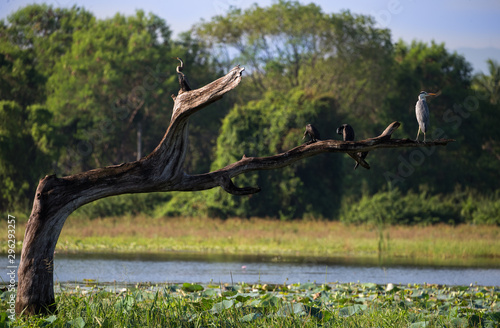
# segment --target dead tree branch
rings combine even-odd
[[[226,75],[199,89],[180,92],[174,99],[172,118],[163,139],[152,153],[138,161],[101,168],[60,178],[51,175],[41,179],[37,188],[30,218],[27,224],[18,274],[18,286],[16,304],[16,313],[32,314],[49,312],[55,309],[53,278],[53,271],[45,263],[53,263],[56,243],[68,215],[81,206],[104,197],[129,193],[136,193],[203,190],[221,186],[226,192],[237,195],[247,195],[261,191],[258,187],[236,187],[231,179],[240,174],[251,171],[282,168],[304,158],[327,152],[339,152],[348,153],[366,168],[368,164],[357,156],[357,152],[364,152],[384,148],[443,146],[454,140],[441,140],[425,143],[419,143],[406,139],[391,139],[391,135],[399,126],[398,122],[391,123],[380,136],[362,141],[348,142],[333,140],[325,140],[299,146],[280,154],[266,157],[246,157],[219,170],[204,174],[190,175],[184,173],[183,167],[188,145],[188,118],[197,111],[221,98],[240,83],[244,68],[237,66]]]

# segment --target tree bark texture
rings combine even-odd
[[[327,152],[346,152],[364,167],[369,168],[368,164],[356,154],[382,148],[415,147],[427,147],[446,144],[452,140],[438,140],[433,142],[421,143],[406,139],[391,139],[391,135],[399,126],[398,122],[392,122],[380,136],[366,140],[353,142],[332,140],[324,140],[301,145],[283,153],[265,157],[247,157],[243,155],[242,159],[216,171],[191,176],[182,171],[188,144],[188,118],[195,112],[216,101],[239,84],[244,68],[237,66],[226,75],[199,89],[180,92],[174,99],[172,118],[163,139],[152,153],[138,161],[96,169],[61,178],[51,175],[41,179],[37,188],[31,215],[27,224],[18,273],[18,286],[15,312],[27,314],[47,313],[55,310],[55,302],[53,281],[54,253],[55,247],[66,218],[75,210],[81,206],[104,197],[128,193],[203,190],[221,186],[226,192],[237,195],[247,195],[260,191],[259,186],[236,187],[231,179],[240,174],[250,171],[276,169],[289,165],[304,158]]]

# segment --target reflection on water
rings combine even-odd
[[[279,284],[283,283],[312,282],[322,283],[327,282],[369,282],[381,284],[392,283],[425,283],[455,285],[464,285],[475,284],[489,286],[500,286],[500,264],[493,262],[474,267],[463,267],[458,263],[446,266],[431,266],[421,263],[411,263],[400,260],[382,263],[372,259],[366,260],[343,258],[332,258],[314,259],[299,257],[288,258],[257,256],[212,255],[173,253],[158,255],[119,255],[115,254],[81,255],[57,255],[55,261],[54,279],[60,282],[80,282],[86,279],[93,279],[102,282],[134,283],[141,282],[166,283],[182,283],[186,282],[199,283],[232,283],[243,282],[251,284],[256,282]]]
[[[140,282],[165,283],[232,283],[243,282],[251,284],[260,282],[278,284],[286,283],[327,282],[369,282],[381,284],[392,283],[398,284],[423,283],[454,285],[468,285],[472,283],[487,286],[500,286],[500,263],[494,260],[471,263],[456,262],[438,263],[421,261],[416,262],[400,259],[386,260],[350,258],[320,258],[252,256],[174,253],[157,254],[56,254],[55,260],[54,277],[57,282],[82,282],[88,278],[103,283],[133,284]],[[2,270],[0,281],[8,281],[7,270]]]

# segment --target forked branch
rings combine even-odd
[[[52,268],[47,267],[46,263],[53,263],[55,247],[66,218],[78,207],[101,198],[128,193],[141,193],[163,191],[185,191],[204,190],[220,186],[228,193],[239,195],[253,194],[261,190],[257,187],[237,188],[230,179],[240,174],[251,171],[276,169],[287,166],[301,159],[327,152],[339,152],[348,153],[364,167],[369,165],[356,154],[382,148],[415,147],[426,147],[438,145],[445,145],[454,140],[441,140],[425,143],[420,143],[405,139],[391,139],[391,135],[399,126],[398,122],[391,123],[380,136],[366,140],[354,142],[333,140],[324,140],[298,146],[283,153],[265,157],[246,157],[221,169],[206,174],[188,175],[183,171],[183,167],[188,145],[188,134],[187,125],[190,115],[221,98],[224,94],[235,88],[241,81],[241,75],[244,69],[237,66],[224,76],[201,88],[193,90],[185,86],[174,99],[174,108],[169,126],[161,142],[151,154],[138,161],[101,168],[61,178],[51,175],[40,180],[35,196],[31,215],[26,227],[20,265],[18,271],[18,286],[15,312],[27,314],[46,313],[55,309]]]
[[[208,189],[220,186],[227,192],[237,195],[243,195],[255,193],[260,191],[260,187],[250,187],[240,188],[232,187],[228,188],[227,185],[234,186],[234,184],[230,183],[230,179],[246,172],[261,170],[268,170],[281,168],[292,164],[295,162],[305,158],[328,152],[340,152],[347,153],[353,157],[359,159],[360,165],[365,166],[369,165],[356,154],[383,148],[397,148],[420,147],[445,146],[454,139],[442,139],[424,143],[417,142],[409,139],[391,139],[392,133],[400,126],[400,122],[393,122],[386,128],[382,134],[376,137],[360,141],[320,140],[316,142],[304,144],[282,153],[266,157],[247,157],[243,155],[242,159],[223,168],[209,173],[196,175],[185,175],[182,181],[181,186],[178,190],[191,191]]]

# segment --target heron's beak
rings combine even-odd
[[[429,93],[425,96],[435,96],[438,94],[433,93]]]

